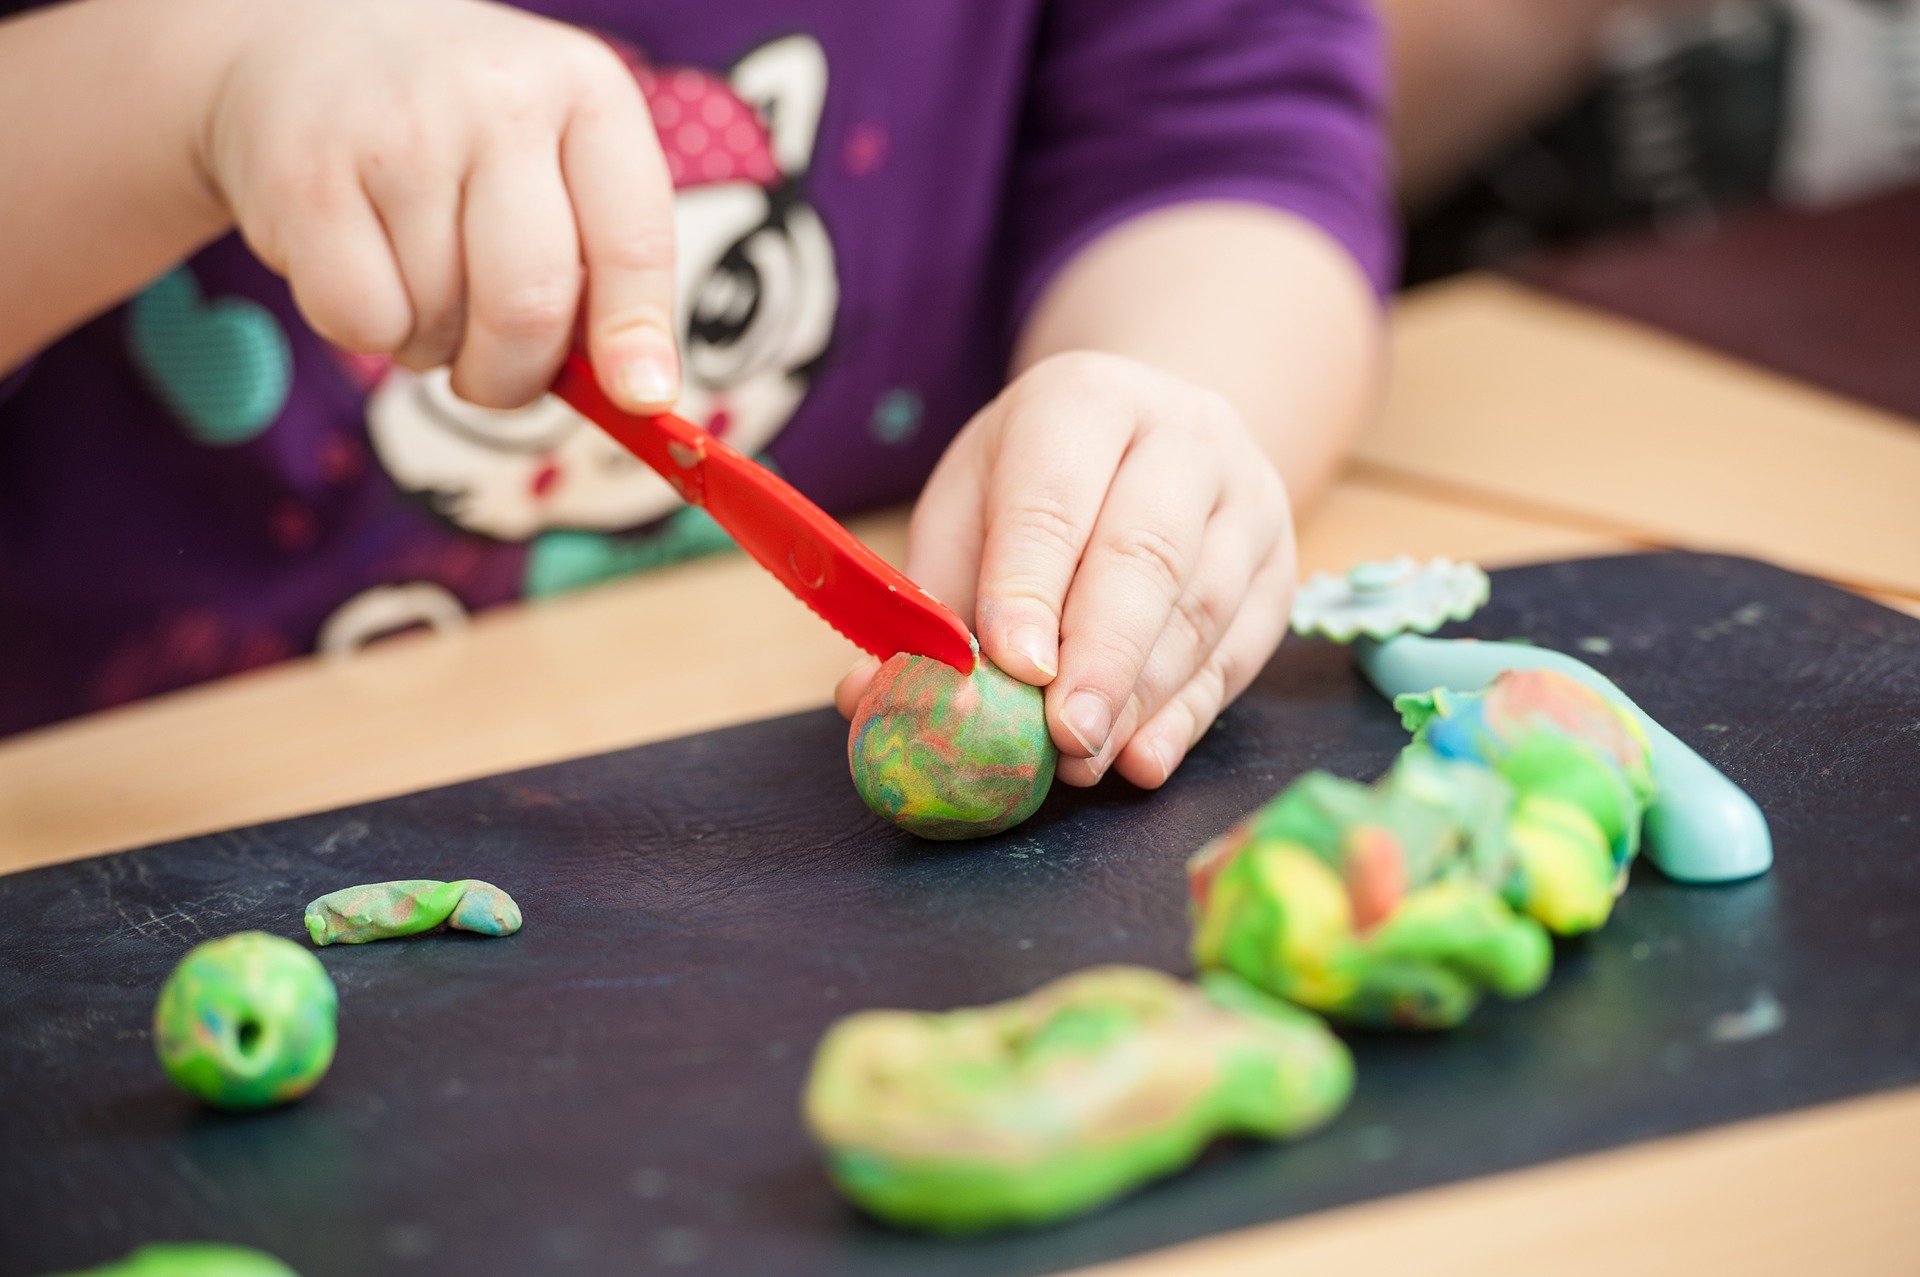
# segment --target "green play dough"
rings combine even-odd
[[[502,889],[478,880],[404,880],[344,888],[308,903],[303,920],[314,944],[357,943],[409,936],[443,925],[456,929],[497,937],[515,934],[523,924],[519,905]]]
[[[153,1028],[156,1051],[163,1067],[177,1085],[210,1104],[227,1109],[253,1109],[290,1101],[310,1091],[326,1073],[335,1051],[337,993],[323,966],[312,953],[289,940],[251,930],[204,943],[190,951],[170,975],[155,1007]]]
[[[1042,691],[1003,673],[981,654],[970,676],[931,658],[901,653],[884,663],[856,708],[849,736],[849,762],[856,788],[872,810],[910,832],[929,839],[964,839],[1001,832],[1025,820],[1038,808],[1053,781],[1058,755],[1047,728]]]
[[[951,1233],[1040,1224],[1079,1214],[1188,1164],[1215,1137],[1233,1134],[1279,1139],[1302,1135],[1332,1120],[1351,1096],[1354,1069],[1347,1048],[1315,1017],[1261,993],[1232,975],[1212,972],[1196,987],[1151,969],[1115,966],[1082,970],[1012,1002],[939,1014],[866,1010],[830,1028],[817,1053],[805,1093],[804,1115],[840,1191],[871,1214],[899,1225]]]
[[[272,1256],[246,1247],[211,1243],[155,1243],[140,1247],[121,1260],[66,1277],[298,1277],[293,1270]]]
[[[1408,747],[1388,775],[1372,786],[1311,772],[1193,857],[1187,869],[1194,908],[1193,956],[1197,967],[1232,971],[1270,993],[1349,1023],[1382,1028],[1447,1028],[1463,1022],[1488,992],[1519,999],[1539,992],[1551,971],[1552,949],[1546,929],[1507,899],[1517,868],[1508,830],[1514,809],[1513,788],[1499,776],[1473,763],[1440,758],[1422,745]]]

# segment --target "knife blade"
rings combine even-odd
[[[963,673],[972,672],[977,652],[970,630],[958,616],[851,535],[830,516],[784,480],[699,427],[675,415],[637,416],[623,411],[604,394],[584,357],[570,353],[552,391],[662,476],[686,502],[705,509],[741,548],[813,611],[861,649],[883,659],[903,651],[937,659]]]

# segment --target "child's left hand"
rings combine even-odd
[[[1050,733],[1063,754],[1057,776],[1071,785],[1092,785],[1111,768],[1142,788],[1162,785],[1218,715],[1262,669],[1287,628],[1296,570],[1290,507],[1282,480],[1236,411],[1218,394],[1130,359],[1094,352],[1049,357],[1023,373],[961,431],[930,477],[913,515],[907,573],[974,625],[983,651],[1003,670],[1045,690]],[[836,701],[849,716],[878,666],[868,661],[841,681]]]

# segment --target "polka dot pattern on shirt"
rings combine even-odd
[[[645,97],[676,189],[711,183],[743,181],[762,186],[776,185],[781,176],[766,125],[754,108],[739,97],[724,78],[694,67],[658,69],[642,64],[634,67],[635,77]]]

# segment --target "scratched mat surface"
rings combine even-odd
[[[1292,642],[1163,793],[1057,793],[1033,822],[999,839],[961,846],[917,843],[870,818],[846,780],[841,722],[823,711],[329,813],[0,878],[0,1274],[33,1274],[98,1261],[154,1238],[219,1238],[268,1248],[308,1277],[389,1273],[1014,1276],[1050,1272],[1307,1211],[1920,1080],[1920,623],[1778,569],[1740,560],[1675,555],[1552,565],[1497,574],[1492,605],[1459,632],[1534,640],[1581,653],[1756,794],[1774,825],[1779,863],[1768,878],[1726,888],[1680,888],[1643,864],[1608,930],[1561,948],[1551,986],[1533,1001],[1489,1006],[1459,1032],[1425,1038],[1358,1036],[1359,1092],[1336,1126],[1298,1146],[1217,1146],[1197,1168],[1078,1223],[1015,1237],[936,1243],[869,1225],[834,1197],[797,1121],[796,1102],[812,1047],[833,1017],[864,1006],[941,1008],[1005,998],[1089,963],[1127,961],[1186,971],[1182,862],[1187,853],[1309,766],[1372,779],[1405,742],[1394,716],[1327,644]],[[306,900],[357,881],[475,875],[508,887],[526,909],[526,930],[507,941],[448,935],[320,951],[341,992],[340,1049],[331,1075],[306,1102],[262,1115],[215,1116],[168,1089],[151,1055],[149,1008],[168,969],[195,941],[250,926],[297,938]]]

